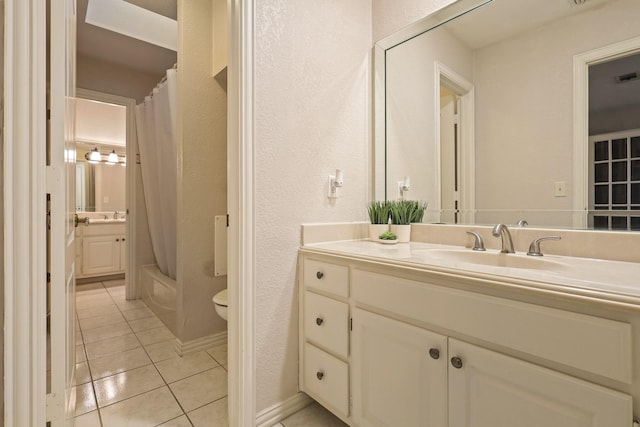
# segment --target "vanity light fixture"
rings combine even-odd
[[[336,169],[335,175],[329,175],[328,180],[329,181],[328,198],[333,199],[338,198],[338,193],[337,189],[343,186],[343,174],[340,169]]]
[[[405,193],[409,191],[410,189],[411,183],[410,178],[409,176],[405,176],[403,181],[398,181],[398,196],[400,199],[404,199],[406,195]]]
[[[97,148],[94,148],[84,156],[87,161],[92,164],[105,163],[109,165],[121,164],[122,166],[126,166],[126,156],[120,156],[113,150],[108,155],[100,153]]]
[[[102,161],[102,156],[96,147],[89,153],[88,154],[88,158],[86,154],[85,157],[89,162],[94,164],[98,163]]]
[[[112,165],[118,163],[118,156],[114,149],[108,156],[106,163]]]

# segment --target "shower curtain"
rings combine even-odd
[[[136,107],[136,122],[143,186],[153,251],[160,271],[175,280],[176,276],[176,262],[177,194],[177,69],[167,70],[166,80],[160,83],[144,101]]]

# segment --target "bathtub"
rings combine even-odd
[[[174,335],[177,335],[176,328],[177,292],[177,284],[175,280],[165,275],[161,272],[156,264],[141,266],[140,278],[142,298],[146,305],[158,316]]]

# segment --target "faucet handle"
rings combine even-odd
[[[528,250],[527,255],[532,256],[543,256],[543,255],[540,250],[540,242],[544,241],[545,240],[561,240],[561,236],[553,235],[555,236],[546,236],[539,238],[535,239],[530,245],[529,248],[529,252]]]
[[[474,236],[475,240],[474,241],[474,246],[473,246],[472,250],[477,251],[485,251],[484,243],[482,237],[477,233],[478,232],[470,231],[465,232],[470,235]]]

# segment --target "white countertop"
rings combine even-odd
[[[512,268],[463,262],[440,257],[444,251],[473,251],[470,249],[457,246],[413,242],[388,245],[366,240],[350,240],[310,244],[302,246],[301,251],[307,253],[330,254],[367,261],[376,261],[394,265],[422,269],[428,271],[479,279],[513,283],[521,287],[528,287],[627,305],[640,309],[640,263],[625,262],[573,257],[546,255],[540,258],[554,265],[553,269]],[[500,254],[501,257],[515,257],[538,258],[519,253],[517,254]],[[488,253],[499,251],[488,249]],[[532,260],[524,259],[527,263]]]

